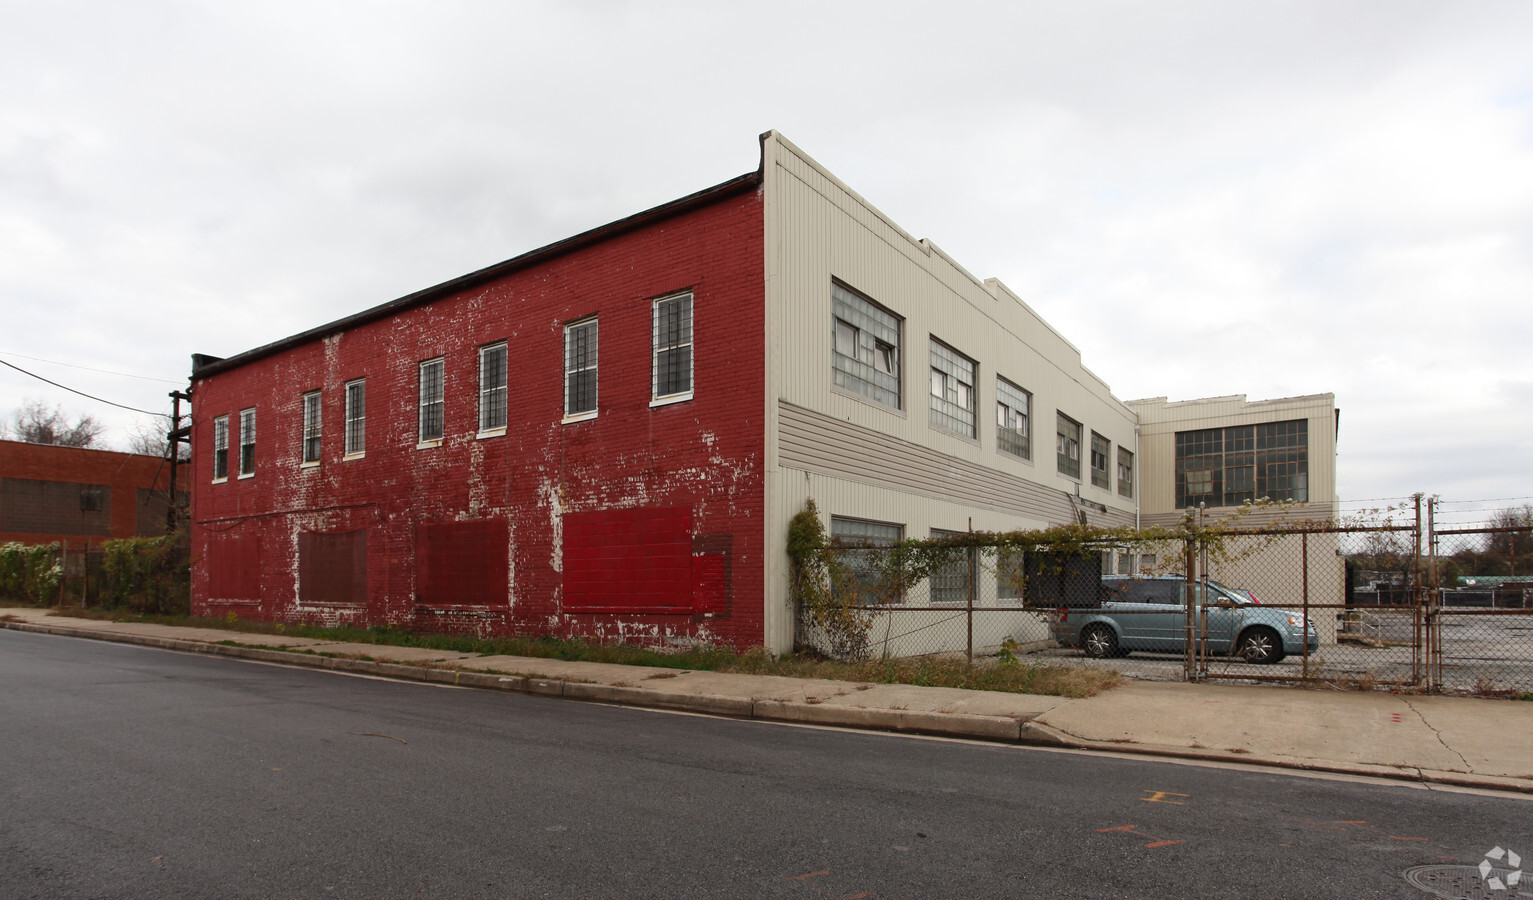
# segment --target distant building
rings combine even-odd
[[[927,240],[916,240],[780,135],[763,134],[758,171],[357,314],[227,359],[198,356],[193,368],[193,605],[198,613],[590,636],[652,642],[699,640],[786,650],[794,640],[785,545],[788,520],[813,498],[834,534],[871,541],[1071,523],[1133,525],[1142,499],[1136,413],[1081,363],[1079,351],[1001,283],[974,277]]]
[[[0,441],[0,543],[13,541],[31,544],[58,542],[72,550],[94,546],[108,539],[165,534],[169,501],[169,465],[157,457],[101,450],[8,441]]]

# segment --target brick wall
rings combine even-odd
[[[196,611],[268,618],[368,622],[637,640],[708,639],[744,647],[762,642],[762,484],[764,349],[762,214],[759,195],[750,189],[494,279],[210,375],[194,384],[193,598]],[[693,546],[693,589],[669,611],[570,612],[563,601],[566,578],[563,531],[566,516],[623,509],[685,510]],[[650,407],[652,300],[685,289],[694,296],[694,397],[681,403]],[[314,546],[303,534],[366,531],[365,603],[317,602],[300,594],[300,545]],[[598,415],[562,425],[564,325],[590,315],[598,318]],[[509,344],[509,424],[503,435],[477,436],[478,348],[503,339]],[[438,446],[417,447],[418,364],[437,356],[445,360],[445,437]],[[495,520],[496,528],[465,530],[483,544],[486,534],[504,534],[505,556],[474,567],[475,555],[434,549],[423,567],[417,552],[425,534],[450,537],[452,531],[431,524]],[[343,458],[344,384],[366,378],[366,451],[358,458]],[[321,463],[302,466],[303,393],[322,391]],[[238,478],[239,412],[256,409],[255,475]],[[230,477],[215,484],[211,473],[213,420],[229,416]],[[259,585],[253,591],[230,586],[259,559]],[[484,576],[504,569],[502,596],[487,600]],[[453,593],[452,567],[462,567],[463,590]]]
[[[0,441],[0,542],[18,541],[31,544],[59,542],[71,548],[99,544],[103,539],[163,535],[169,483],[169,465],[154,457],[110,451],[8,441]]]

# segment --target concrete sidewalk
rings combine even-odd
[[[1282,767],[1533,793],[1533,703],[1458,697],[1310,690],[1287,687],[1130,682],[1093,698],[1078,699],[945,688],[797,679],[504,656],[489,656],[209,629],[53,617],[46,609],[0,608],[0,627],[488,689],[774,721],[857,728]]]

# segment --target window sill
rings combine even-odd
[[[349,454],[342,456],[342,462],[365,458],[365,451]]]
[[[500,427],[481,431],[476,434],[476,439],[483,439],[506,436],[507,432],[507,427]]]
[[[1001,449],[997,448],[996,452],[1001,457],[1006,460],[1030,466],[1034,466],[1034,462],[1030,457],[1020,456]]]
[[[901,407],[888,405],[867,396],[833,384],[830,388],[830,393],[852,399],[875,409],[890,413],[906,419],[906,411]]]
[[[929,424],[929,430],[947,436],[952,437],[977,446],[980,444],[979,440],[974,436],[960,432],[957,432],[934,425]]]
[[[316,460],[317,461],[305,461],[300,463],[300,470],[311,470],[320,468],[321,462]]]
[[[242,480],[246,479],[253,478],[255,473],[251,472],[252,473],[243,473],[238,476],[238,480]]]
[[[441,446],[443,442],[442,438],[441,438],[419,442],[416,446],[417,450],[436,448]]]
[[[693,391],[686,391],[688,392],[652,399],[649,405],[653,408],[659,407],[692,400],[694,396]]]
[[[216,477],[212,479],[212,484],[217,484],[226,483],[228,479],[227,475],[222,477]]]
[[[561,419],[561,424],[568,424],[590,420],[597,418],[597,411],[593,411],[565,416]]]

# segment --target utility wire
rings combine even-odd
[[[157,382],[167,384],[178,385],[184,382],[127,373],[117,372],[30,356],[9,351],[0,350],[0,356],[7,356],[72,368],[116,376]]]
[[[152,416],[169,418],[166,413],[153,412],[128,406],[94,396],[51,380],[1,359],[0,364],[59,388],[101,403],[134,412]]]

